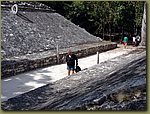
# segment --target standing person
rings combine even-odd
[[[140,36],[138,34],[136,37],[136,46],[138,46],[141,40]]]
[[[67,66],[68,74],[69,75],[70,75],[70,71],[72,71],[72,74],[74,74],[75,66],[75,60],[76,62],[76,67],[78,64],[78,60],[76,55],[74,53],[73,55],[70,49],[69,48],[68,53],[66,57]]]
[[[124,48],[128,47],[127,46],[128,38],[129,37],[125,36],[123,41],[124,43]]]
[[[131,37],[133,38],[133,46],[137,45],[136,44],[136,37],[135,36]]]

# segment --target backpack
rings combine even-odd
[[[76,74],[77,72],[81,71],[81,68],[78,66],[77,65],[75,70]]]

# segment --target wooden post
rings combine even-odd
[[[104,39],[104,27],[103,29],[103,41]]]
[[[99,64],[99,52],[97,50],[97,64]]]
[[[58,49],[56,49],[57,53],[57,64],[59,64],[59,46],[58,43],[56,48]]]

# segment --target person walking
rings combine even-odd
[[[123,41],[124,43],[124,48],[128,47],[127,46],[128,40],[128,38],[129,37],[125,36]]]
[[[72,74],[74,74],[74,70],[75,70],[75,63],[76,63],[76,67],[78,65],[78,59],[77,56],[75,54],[72,54],[71,49],[68,50],[68,53],[66,57],[66,62],[67,62],[67,70],[68,70],[68,75],[70,75],[70,72],[72,71]],[[76,61],[76,62],[75,62]]]

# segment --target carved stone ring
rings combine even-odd
[[[11,10],[13,14],[17,14],[18,10],[18,8],[17,4],[14,4],[11,8]]]

